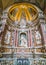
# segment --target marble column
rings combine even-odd
[[[45,20],[43,14],[44,13],[40,13],[39,19],[41,31],[43,39],[43,44],[46,44],[46,34],[44,29],[45,25]]]
[[[32,31],[30,29],[30,36],[29,34],[30,38],[30,47],[32,44]]]
[[[28,29],[28,46],[29,48],[30,46],[30,35],[29,34],[30,34]]]
[[[44,30],[45,22],[44,16],[43,13],[40,13],[39,20],[40,26],[40,30],[42,38],[42,46],[43,46],[41,51],[44,53],[45,51],[46,39],[46,34]],[[44,55],[43,54],[43,56],[44,56]]]

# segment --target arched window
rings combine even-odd
[[[18,60],[17,63],[17,65],[22,65],[22,60]]]

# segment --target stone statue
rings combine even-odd
[[[22,46],[27,47],[27,39],[23,36],[25,35],[21,35],[21,40],[20,38],[21,43],[20,41],[21,45]]]

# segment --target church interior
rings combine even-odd
[[[0,65],[46,65],[46,0],[0,0]]]

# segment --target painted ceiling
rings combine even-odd
[[[46,0],[0,0],[0,13],[2,11],[9,6],[16,2],[29,2],[33,3],[38,6],[41,10],[43,10],[46,15]]]

